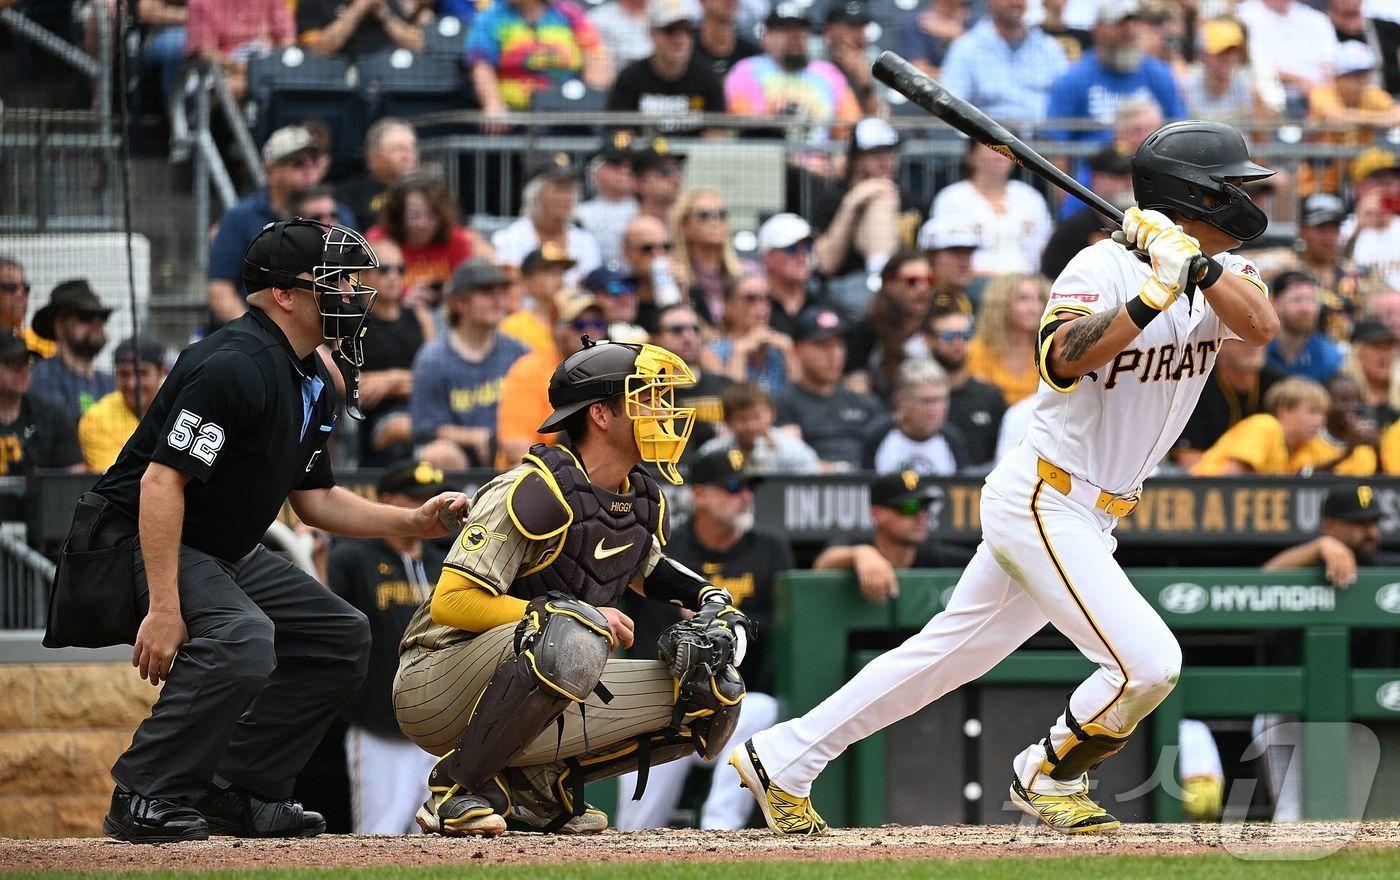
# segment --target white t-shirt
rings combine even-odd
[[[492,235],[492,245],[500,262],[519,267],[527,255],[539,246],[539,238],[532,221],[528,218],[522,217]],[[577,261],[577,265],[565,273],[566,284],[577,286],[587,274],[600,266],[602,262],[598,244],[586,230],[571,225],[566,231],[566,249],[571,258]]]
[[[1135,491],[1180,436],[1215,365],[1215,357],[1222,339],[1239,338],[1222,322],[1199,291],[1189,299],[1183,295],[1143,330],[1133,343],[1101,367],[1063,388],[1048,384],[1043,370],[1027,440],[1036,454],[1070,473],[1116,495]],[[1085,315],[1096,314],[1123,304],[1135,297],[1152,272],[1148,264],[1107,238],[1077,253],[1053,284],[1045,315],[1065,310]],[[1254,265],[1243,257],[1224,252],[1214,257],[1228,271],[1252,281],[1268,293]]]
[[[888,473],[910,470],[925,476],[949,476],[957,471],[957,462],[948,443],[941,433],[921,441],[913,440],[896,428],[892,428],[878,446],[874,458],[874,468],[877,473]]]
[[[645,5],[640,15],[635,17],[625,10],[615,0],[596,7],[587,13],[587,17],[597,30],[612,62],[614,71],[618,71],[635,61],[649,57],[653,51]]]
[[[1358,266],[1365,269],[1373,269],[1390,287],[1400,287],[1400,216],[1393,216],[1385,229],[1367,229],[1356,232],[1351,254]],[[1339,235],[1340,240],[1345,242],[1352,238],[1356,225],[1354,214],[1343,222]]]
[[[1032,187],[1020,181],[1008,181],[1004,202],[1005,211],[999,214],[968,180],[949,185],[938,193],[931,206],[929,222],[937,222],[942,216],[955,216],[962,222],[972,226],[981,243],[973,253],[972,264],[974,271],[981,273],[1020,273],[1036,271],[1044,248],[1052,232],[1052,219],[1043,196]]]
[[[1331,79],[1338,43],[1333,25],[1326,15],[1298,0],[1293,1],[1284,15],[1279,15],[1263,4],[1262,0],[1246,0],[1238,6],[1237,15],[1246,28],[1248,36],[1248,53],[1256,72],[1280,72],[1302,77],[1315,86]]]
[[[606,265],[622,261],[622,242],[626,228],[637,215],[639,208],[635,198],[614,202],[595,197],[579,204],[575,210],[575,218],[582,227],[593,236],[598,246],[602,263]]]

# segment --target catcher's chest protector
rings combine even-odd
[[[590,484],[586,475],[569,453],[559,448],[536,445],[529,454],[547,466],[573,516],[562,538],[562,545],[556,557],[543,568],[516,579],[509,593],[527,600],[553,591],[567,594],[596,607],[615,606],[630,583],[641,578],[654,535],[658,535],[664,502],[659,485],[640,465],[629,472],[630,494],[615,494]]]

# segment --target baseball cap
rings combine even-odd
[[[803,310],[795,319],[792,336],[795,341],[817,341],[843,335],[846,331],[845,323],[835,311],[825,308],[814,307]]]
[[[779,2],[773,6],[764,21],[766,27],[771,28],[798,25],[805,27],[809,24],[806,9],[797,2]]]
[[[1340,486],[1330,489],[1324,500],[1322,511],[1322,517],[1354,523],[1366,523],[1379,521],[1382,516],[1380,505],[1376,503],[1375,493],[1371,487],[1365,484],[1356,486]]]
[[[634,136],[630,131],[623,130],[612,133],[606,140],[602,148],[593,157],[609,163],[626,162],[630,163],[633,156],[633,148]]]
[[[33,356],[24,340],[12,334],[0,332],[0,363],[12,365],[28,361]]]
[[[265,165],[273,165],[286,161],[298,153],[309,150],[321,153],[311,133],[301,126],[287,126],[273,132],[264,144],[262,150],[262,158]]]
[[[1137,0],[1102,0],[1097,11],[1096,23],[1103,24],[1115,24],[1127,19],[1141,17],[1141,10]]]
[[[672,161],[679,162],[684,162],[687,158],[686,154],[674,151],[665,138],[655,137],[641,149],[634,152],[632,158],[633,174],[639,174]]]
[[[1363,343],[1393,343],[1397,341],[1396,337],[1385,324],[1374,318],[1364,318],[1355,325],[1351,339],[1352,344]]]
[[[164,348],[149,338],[141,337],[129,337],[118,344],[114,350],[113,359],[115,363],[152,364],[162,368],[166,367],[166,354]]]
[[[926,221],[920,230],[917,241],[918,249],[925,251],[936,251],[957,248],[977,248],[980,244],[980,238],[974,226],[962,219],[951,215],[944,214],[935,216]]]
[[[900,138],[896,130],[886,121],[877,117],[868,117],[859,121],[852,130],[850,149],[851,154],[861,154],[883,149],[894,149],[900,145]]]
[[[1245,34],[1240,24],[1232,19],[1220,18],[1206,22],[1201,31],[1200,46],[1206,54],[1215,55],[1234,48],[1243,48],[1246,44]]]
[[[755,475],[745,472],[746,458],[742,451],[736,449],[708,453],[697,457],[690,464],[687,481],[693,485],[726,485],[734,481],[751,488],[761,480]]]
[[[1341,43],[1338,49],[1335,61],[1337,75],[1345,75],[1366,72],[1374,69],[1377,65],[1375,54],[1367,44],[1353,40],[1348,40]]]
[[[527,177],[530,181],[542,177],[557,180],[575,180],[581,178],[581,172],[573,163],[568,153],[560,151],[537,159],[531,163]]]
[[[1400,169],[1400,162],[1392,152],[1380,147],[1371,147],[1358,154],[1352,161],[1349,167],[1349,175],[1353,183],[1361,182],[1373,174]]]
[[[870,485],[870,503],[875,506],[894,508],[911,501],[928,503],[933,500],[937,493],[937,489],[928,478],[912,470],[904,470],[879,476]]]
[[[72,279],[61,282],[53,288],[49,302],[35,313],[32,323],[32,328],[39,337],[51,340],[55,338],[55,322],[58,314],[63,311],[70,311],[82,316],[98,316],[105,320],[109,317],[113,310],[104,306],[86,279]]]
[[[468,292],[509,283],[509,279],[504,269],[484,257],[475,257],[461,264],[453,273],[448,288],[449,293]]]
[[[583,279],[582,286],[592,294],[613,296],[634,295],[638,294],[638,286],[636,278],[611,268],[601,267],[592,271]]]
[[[859,0],[847,0],[847,2],[834,4],[827,11],[823,21],[827,24],[833,24],[837,23],[861,25],[869,24],[873,19],[866,6]]]
[[[522,275],[528,276],[543,269],[561,269],[566,270],[574,267],[577,263],[564,248],[554,242],[545,242],[539,247],[531,251],[523,260],[520,267]]]
[[[556,300],[559,323],[571,323],[581,316],[585,312],[591,309],[601,310],[596,298],[590,294],[577,292],[566,292],[560,294]]]
[[[1131,157],[1115,146],[1110,145],[1091,156],[1088,162],[1089,170],[1093,173],[1124,175],[1131,175]]]
[[[376,485],[376,490],[379,495],[389,493],[405,495],[416,500],[426,500],[446,490],[443,472],[428,462],[408,460],[399,462],[389,467],[380,477]]]
[[[700,17],[699,11],[691,0],[651,0],[647,15],[649,27],[653,29],[662,29],[679,22],[689,22],[693,24],[699,21]]]
[[[1332,223],[1340,223],[1347,215],[1345,204],[1339,196],[1331,193],[1316,193],[1303,200],[1301,215],[1301,225],[1305,227],[1312,227]]]
[[[812,229],[805,219],[793,213],[778,213],[765,220],[758,230],[757,241],[758,250],[762,255],[774,250],[790,247],[813,237]]]

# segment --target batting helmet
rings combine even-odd
[[[1239,184],[1271,177],[1275,172],[1252,162],[1243,136],[1231,126],[1218,122],[1190,120],[1166,124],[1150,134],[1137,149],[1131,161],[1135,197],[1139,208],[1173,211],[1184,217],[1203,221],[1241,241],[1252,241],[1265,231],[1269,220]]]
[[[693,428],[695,409],[675,406],[675,388],[695,383],[694,375],[683,359],[665,349],[648,344],[628,344],[606,341],[594,343],[584,336],[584,348],[561,361],[551,377],[547,393],[553,412],[538,430],[543,434],[563,431],[566,419],[591,404],[624,395],[626,414],[633,424],[634,434],[641,460],[656,464],[664,477],[675,485],[682,482],[676,467]]]

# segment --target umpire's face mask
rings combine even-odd
[[[363,366],[363,340],[365,319],[377,294],[376,290],[362,283],[361,271],[378,267],[377,258],[368,243],[356,233],[343,227],[333,226],[327,232],[322,262],[312,270],[317,306],[322,319],[323,337],[329,342],[337,344],[337,351],[353,368]]]

